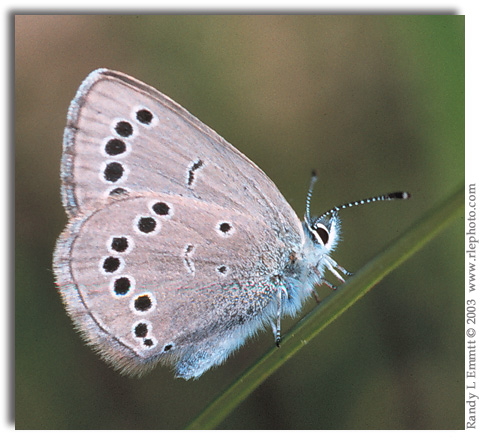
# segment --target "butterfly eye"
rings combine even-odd
[[[327,245],[328,243],[330,234],[326,227],[322,224],[321,223],[317,223],[312,227],[313,231],[317,236],[317,240],[320,241],[323,245]]]

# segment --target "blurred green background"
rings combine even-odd
[[[104,364],[79,338],[65,312],[53,281],[51,259],[55,241],[67,221],[61,204],[59,170],[67,108],[82,80],[93,70],[102,66],[125,72],[166,93],[242,151],[269,175],[301,217],[312,167],[321,176],[311,204],[315,214],[342,202],[397,190],[409,190],[414,197],[409,201],[373,205],[342,212],[343,240],[334,255],[338,263],[354,272],[464,182],[464,16],[83,16],[15,16],[15,420],[17,429],[175,429],[183,427],[274,343],[271,332],[261,332],[224,364],[194,381],[176,380],[169,368],[159,367],[142,379],[124,378]],[[463,220],[459,220],[371,291],[255,391],[219,427],[226,429],[462,429],[464,412],[463,255]],[[288,318],[283,324],[285,333],[296,321]],[[305,308],[305,313],[315,305],[313,298]]]

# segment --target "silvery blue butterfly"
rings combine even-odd
[[[315,177],[311,181],[305,218],[302,222],[271,180],[251,161],[217,134],[172,100],[148,85],[119,72],[100,69],[91,73],[83,82],[70,106],[64,136],[61,170],[63,204],[69,217],[68,225],[58,240],[54,256],[54,271],[67,311],[84,338],[106,361],[125,374],[142,375],[159,362],[173,363],[177,377],[196,378],[212,367],[221,363],[266,323],[272,325],[277,346],[280,342],[280,320],[285,315],[295,315],[317,285],[328,284],[323,274],[328,268],[342,283],[347,272],[330,257],[339,239],[340,226],[338,212],[341,208],[379,200],[406,199],[409,195],[401,191],[336,207],[317,218],[310,217],[309,204]]]

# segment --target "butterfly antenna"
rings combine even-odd
[[[410,193],[406,192],[395,192],[387,194],[381,195],[347,203],[340,206],[334,207],[326,212],[317,219],[336,213],[340,210],[347,208],[375,202],[380,201],[403,200],[409,199],[411,197]]]
[[[310,206],[311,196],[313,192],[314,184],[316,183],[317,179],[317,174],[315,170],[313,170],[312,173],[309,189],[307,194],[306,205],[306,211],[305,216],[307,221],[310,221]]]

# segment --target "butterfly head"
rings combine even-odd
[[[340,238],[340,220],[336,212],[330,215],[323,215],[315,219],[305,216],[304,227],[307,234],[314,244],[314,245],[323,247],[328,252],[333,251],[335,248]]]
[[[311,241],[313,249],[305,249],[313,253],[310,257],[311,263],[319,265],[335,248],[340,239],[340,220],[338,215],[339,211],[344,209],[378,201],[385,201],[411,198],[409,192],[396,192],[354,201],[338,206],[332,208],[318,217],[314,218],[310,217],[310,201],[314,185],[317,180],[317,174],[313,171],[310,185],[307,197],[306,209],[303,226],[307,239]],[[335,264],[331,259],[325,261]]]

